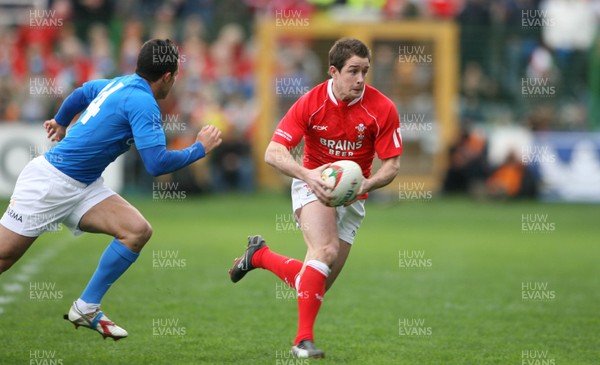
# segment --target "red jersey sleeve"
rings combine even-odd
[[[308,123],[307,106],[308,94],[305,94],[294,103],[279,123],[272,137],[272,141],[279,143],[285,146],[290,150],[300,143],[306,131]]]
[[[390,100],[388,106],[389,104],[387,115],[382,118],[383,122],[380,126],[380,132],[376,138],[375,143],[375,151],[380,159],[388,159],[402,154],[402,140],[399,116],[395,107]]]

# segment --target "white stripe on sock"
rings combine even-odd
[[[315,269],[321,273],[326,277],[330,274],[331,270],[328,266],[328,265],[322,262],[312,259],[314,260],[310,260],[307,262],[307,266],[309,266]]]

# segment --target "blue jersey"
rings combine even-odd
[[[134,142],[138,149],[167,145],[162,127],[160,110],[147,81],[136,74],[106,80],[96,80],[84,83],[81,88],[83,103],[87,107],[62,140],[45,154],[45,158],[59,170],[74,179],[88,185],[100,177],[105,168],[119,156],[128,150]]]

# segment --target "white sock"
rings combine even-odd
[[[316,260],[312,259],[314,260],[309,260],[306,265],[312,267],[321,273],[326,277],[330,274],[331,270],[328,266],[328,265],[320,261]]]
[[[80,298],[79,297],[75,303],[76,306],[79,310],[80,311],[85,314],[95,312],[100,306],[100,304],[92,303],[88,303],[84,301]]]

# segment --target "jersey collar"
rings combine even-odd
[[[152,90],[150,86],[149,82],[136,73],[135,73],[131,75],[135,78],[139,81],[141,85],[144,89],[152,94]]]
[[[334,80],[330,79],[328,80],[327,89],[328,95],[329,97],[335,105],[339,105],[338,101],[333,92],[333,81]],[[343,102],[342,103],[349,107],[350,106],[358,102],[363,98],[365,92],[366,86],[366,84],[360,96],[347,103]]]

